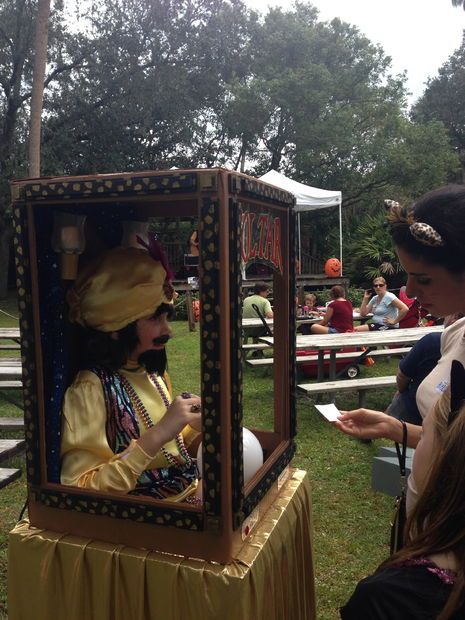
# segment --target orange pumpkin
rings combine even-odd
[[[340,261],[336,258],[331,258],[326,261],[324,269],[325,273],[329,277],[340,277],[341,273],[342,266]]]
[[[193,300],[192,303],[192,307],[193,311],[194,319],[195,322],[199,322],[200,318],[200,301],[198,300]]]

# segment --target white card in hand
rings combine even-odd
[[[333,404],[327,404],[325,405],[314,405],[318,410],[327,420],[331,422],[336,421],[341,414],[337,407]]]

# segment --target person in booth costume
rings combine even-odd
[[[172,316],[174,291],[169,279],[171,275],[164,257],[155,240],[151,238],[146,250],[133,248],[114,248],[83,269],[67,296],[70,321],[81,327],[79,337],[84,343],[85,369],[79,371],[64,397],[61,448],[61,484],[119,494],[135,493],[173,502],[186,501],[197,503],[198,476],[195,460],[190,456],[200,439],[201,417],[199,397],[186,392],[172,399],[170,381],[166,371],[167,360],[165,346],[171,335],[168,319]]]

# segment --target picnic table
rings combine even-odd
[[[261,319],[257,317],[258,318],[242,318],[242,328],[249,328],[262,327],[263,323]],[[311,324],[317,322],[321,320],[321,318],[309,317],[296,317],[296,325],[298,326],[304,324]],[[265,318],[266,324],[272,328],[273,326],[273,318]]]
[[[324,376],[324,353],[329,351],[329,380],[336,380],[336,354],[344,348],[362,347],[366,350],[355,353],[352,363],[356,364],[362,362],[372,350],[378,347],[384,347],[412,345],[425,335],[432,332],[439,332],[445,329],[441,326],[424,327],[367,332],[353,332],[342,334],[314,335],[296,335],[296,348],[318,351],[318,371],[317,380],[321,381]],[[274,342],[273,337],[260,337],[260,341],[272,346]]]
[[[298,327],[304,324],[312,324],[320,322],[325,314],[323,310],[323,316],[302,316],[296,316],[296,326]],[[260,327],[264,325],[260,318],[242,318],[242,327],[247,328]],[[353,312],[353,321],[361,321],[363,322],[367,320],[372,316],[371,314],[363,317],[361,315],[359,312]],[[274,327],[273,326],[273,318],[267,318],[265,319],[270,328]]]

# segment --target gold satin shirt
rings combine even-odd
[[[167,467],[171,465],[161,451],[151,458],[134,439],[125,451],[115,455],[108,445],[106,434],[106,409],[101,381],[95,373],[86,370],[78,373],[73,383],[66,391],[63,406],[61,449],[62,464],[61,469],[61,484],[74,486],[112,493],[126,494],[135,488],[138,478],[145,469]],[[150,380],[146,371],[135,363],[128,362],[125,368],[118,370],[132,385],[155,425],[166,413],[166,407],[159,393]],[[194,491],[197,485],[196,481],[181,493],[164,501],[182,501]],[[199,433],[187,425],[182,433],[185,445],[188,446]],[[175,456],[180,455],[174,439],[164,445],[167,451]],[[163,381],[159,381],[168,401],[171,402],[170,394]],[[141,434],[146,430],[144,423],[136,412]]]

